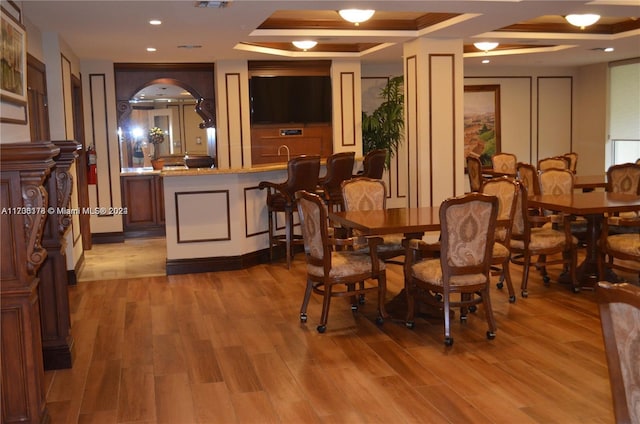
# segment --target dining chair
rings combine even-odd
[[[326,161],[326,174],[318,180],[318,189],[317,193],[324,199],[330,211],[335,211],[344,210],[344,204],[342,196],[341,182],[352,178],[355,159],[355,152],[342,152],[336,153],[329,156]]]
[[[607,170],[607,185],[605,191],[613,193],[636,194],[640,195],[640,164],[632,163],[624,163],[610,166]],[[618,229],[617,224],[618,217],[627,218],[636,218],[639,216],[638,212],[630,211],[632,212],[622,212],[612,217],[609,217],[609,223],[614,229]]]
[[[506,281],[509,295],[509,302],[514,303],[516,299],[509,267],[510,259],[510,251],[508,247],[510,243],[511,235],[511,224],[515,214],[517,202],[517,197],[519,193],[518,185],[512,177],[504,176],[487,180],[482,186],[480,192],[489,195],[497,196],[499,207],[497,219],[508,224],[497,224],[492,252],[491,269],[499,271],[500,276],[497,285],[497,289],[503,289],[503,281]]]
[[[571,234],[570,219],[562,220],[562,230],[555,229],[550,226],[537,227],[532,224],[532,218],[529,213],[526,188],[519,183],[519,190],[513,222],[509,247],[511,255],[511,263],[523,266],[521,289],[521,296],[524,298],[528,297],[528,284],[529,270],[532,265],[538,268],[542,274],[544,284],[548,285],[550,281],[546,268],[547,265],[563,264],[567,267],[572,289],[575,293],[579,291],[576,274],[577,249],[578,239]],[[534,257],[539,257],[535,261]]]
[[[615,221],[611,219],[607,219],[603,220],[599,243],[600,251],[601,254],[598,261],[599,278],[602,280],[607,280],[607,271],[615,269],[634,274],[640,277],[640,218],[636,217],[628,218],[618,217]],[[613,232],[609,230],[612,225],[616,226],[619,231]]]
[[[470,186],[470,192],[476,192],[480,191],[483,182],[482,169],[482,163],[478,156],[470,155],[466,157],[467,170]]]
[[[552,167],[542,171],[539,170],[538,177],[540,188],[540,194],[557,195],[572,194],[574,189],[574,174],[567,168],[562,169]],[[570,217],[555,211],[542,211],[548,217],[552,225],[557,225],[561,223],[563,219],[569,219]]]
[[[618,284],[613,284],[606,282],[599,282],[596,287],[596,298],[599,308],[601,325],[608,368],[615,420],[616,424],[623,424],[640,423],[640,359],[640,336],[640,287],[626,283]]]
[[[375,179],[381,179],[383,175],[386,163],[387,157],[387,149],[376,149],[368,152],[365,156],[363,160],[363,169],[362,173],[355,175],[358,177],[365,177]]]
[[[442,201],[439,212],[441,227],[441,240],[437,247],[440,252],[439,258],[430,257],[433,252],[432,246],[421,240],[413,239],[408,242],[405,266],[405,288],[408,306],[406,324],[407,328],[414,328],[415,304],[417,299],[442,309],[444,317],[444,342],[448,347],[453,344],[450,326],[450,308],[460,307],[460,318],[462,322],[466,321],[468,309],[479,304],[483,305],[488,326],[487,339],[494,339],[496,332],[496,324],[490,301],[490,267],[498,210],[498,198],[476,192]],[[453,298],[452,294],[460,294],[459,301]]]
[[[575,175],[577,171],[578,153],[574,152],[570,152],[564,154],[565,159],[569,162],[569,170],[571,170]]]
[[[516,170],[517,158],[515,154],[507,153],[497,153],[491,157],[493,170],[499,172],[509,175],[516,175]]]
[[[345,210],[349,211],[362,210],[382,210],[386,209],[386,183],[382,180],[363,177],[359,177],[348,180],[342,182],[342,188]],[[386,261],[405,254],[405,247],[403,244],[404,234],[399,233],[397,234],[388,234],[382,235],[383,242],[377,247],[379,257]],[[357,230],[353,230],[353,236],[361,235]]]
[[[351,307],[354,312],[358,310],[357,297],[369,292],[378,292],[378,315],[376,322],[381,325],[388,315],[385,310],[386,276],[385,263],[378,258],[376,245],[383,240],[374,236],[358,241],[369,246],[368,250],[337,250],[336,246],[353,246],[354,238],[342,239],[329,237],[327,208],[322,199],[316,194],[302,190],[295,193],[300,218],[306,259],[307,282],[300,313],[300,322],[307,322],[307,309],[312,292],[323,296],[321,318],[316,330],[323,334],[326,330],[331,299],[333,297],[351,297],[352,303]],[[367,280],[375,280],[376,284],[367,286],[361,283]]]
[[[259,183],[259,189],[267,189],[267,197],[266,202],[268,211],[269,239],[269,246],[270,260],[273,261],[274,255],[273,248],[284,244],[288,270],[290,268],[293,255],[293,246],[302,244],[303,240],[301,235],[294,234],[294,220],[293,213],[295,209],[295,192],[299,190],[315,191],[318,183],[320,164],[320,156],[301,156],[289,160],[287,166],[287,181],[280,183],[265,181]],[[277,234],[277,213],[285,213],[285,235]]]
[[[556,157],[551,157],[540,159],[537,166],[539,173],[550,169],[570,169],[570,164],[569,159],[563,156],[554,156]]]

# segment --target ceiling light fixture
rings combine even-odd
[[[317,45],[317,42],[312,40],[300,40],[298,41],[293,41],[292,44],[296,47],[305,51],[314,47]]]
[[[149,21],[149,24],[154,25],[160,25],[162,24],[161,20],[157,19],[153,19]]]
[[[338,11],[339,15],[345,20],[349,22],[354,23],[357,27],[361,23],[366,21],[370,19],[374,15],[375,11],[370,9],[366,10],[362,9],[344,9]]]
[[[496,42],[475,42],[474,45],[477,49],[487,52],[494,49],[500,44]]]
[[[148,47],[145,49],[149,52],[153,52],[157,51],[157,49],[153,47]]]
[[[572,25],[579,27],[582,29],[595,23],[600,19],[600,15],[594,14],[570,14],[565,16],[565,19]]]

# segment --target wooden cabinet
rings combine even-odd
[[[163,188],[163,181],[160,175],[154,174],[151,175],[122,176],[121,181],[123,201],[123,206],[127,208],[127,213],[123,215],[123,224],[125,236],[130,237],[156,236],[165,234],[165,222]]]
[[[325,158],[333,153],[332,127],[328,124],[295,124],[288,124],[254,125],[251,130],[251,139],[252,165],[258,165],[287,162],[287,148],[291,158],[302,155],[318,155]]]

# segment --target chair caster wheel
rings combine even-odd
[[[521,293],[521,295],[523,298],[527,298],[528,296],[528,292],[525,290],[524,289]]]
[[[544,277],[543,275],[543,281],[544,285],[548,286],[549,285],[551,280],[549,276],[545,275]]]
[[[380,316],[379,315],[376,319],[376,324],[380,326],[384,324],[384,319]]]
[[[509,303],[515,303],[516,301],[516,296],[514,295],[510,296],[509,297]]]
[[[468,307],[469,311],[470,312],[475,313],[477,311],[477,307],[476,305],[472,305]]]
[[[366,301],[365,296],[366,295],[359,295],[359,297],[358,301],[360,305],[365,304]]]
[[[445,337],[444,342],[445,345],[448,346],[452,346],[454,341],[452,337]]]
[[[488,340],[492,340],[495,339],[496,334],[494,333],[496,332],[487,331],[486,335]]]
[[[580,287],[572,287],[572,292],[575,293],[579,293],[581,291]]]
[[[301,313],[300,316],[300,322],[302,323],[306,323],[307,321],[307,317],[306,313]]]
[[[461,315],[460,317],[460,321],[461,323],[465,323],[467,320],[467,316],[465,315]]]
[[[497,289],[503,289],[504,285],[502,282],[498,282],[496,285]]]
[[[323,333],[326,331],[326,326],[324,325],[318,325],[316,329],[317,329],[317,332],[322,334]]]
[[[358,310],[358,305],[356,304],[352,304],[351,307],[352,312],[357,312]]]
[[[406,323],[405,321],[405,326],[409,329],[414,329],[415,325],[415,323],[411,321],[407,321]]]

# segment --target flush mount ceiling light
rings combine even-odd
[[[317,45],[317,42],[312,40],[300,40],[298,41],[293,41],[292,44],[296,47],[305,51],[314,47]]]
[[[570,24],[581,28],[582,29],[595,23],[600,19],[600,15],[594,14],[570,14],[565,16],[565,18]]]
[[[494,42],[475,42],[474,45],[477,49],[487,52],[496,48],[499,44],[500,43]]]
[[[339,15],[345,20],[349,22],[354,23],[357,27],[361,23],[366,21],[370,19],[374,14],[376,10],[350,9],[344,9],[338,11]]]

